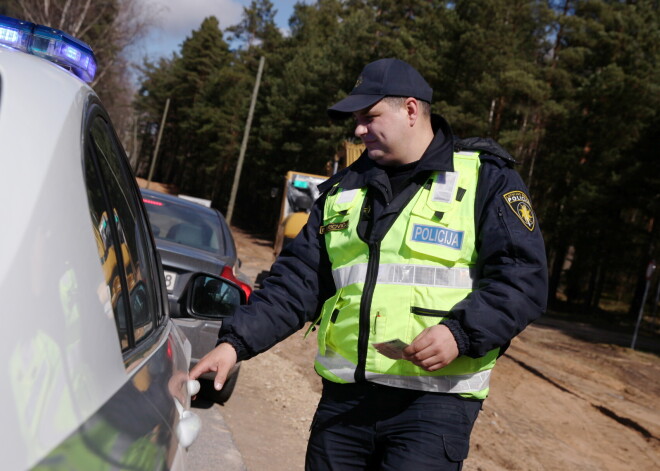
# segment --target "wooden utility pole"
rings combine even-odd
[[[253,92],[248,116],[245,129],[233,182],[230,198],[227,210],[226,219],[227,223],[231,224],[237,191],[241,173],[249,135],[253,116],[265,60],[264,56],[261,56],[260,59],[257,76]]]
[[[643,315],[644,307],[649,288],[651,278],[656,268],[655,260],[651,260],[648,264],[645,274],[646,281],[641,303],[631,343],[631,350],[635,349],[636,342],[640,325],[643,319]]]
[[[159,148],[166,119],[170,102],[170,98],[167,98],[164,111],[162,117],[153,156],[147,181],[146,188],[149,189],[152,177],[154,172],[155,166],[157,160]]]

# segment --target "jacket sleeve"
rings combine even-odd
[[[325,196],[318,199],[313,207],[308,221],[299,234],[281,253],[271,268],[269,276],[264,280],[262,289],[253,292],[248,305],[239,307],[233,316],[224,320],[220,330],[218,343],[228,342],[237,350],[238,360],[244,360],[264,351],[300,329],[309,321],[316,319],[325,300],[334,293],[334,285],[323,237],[318,230],[321,225]]]
[[[538,222],[532,209],[528,191],[517,172],[498,158],[486,156],[482,161],[475,210],[475,219],[477,226],[477,259],[475,269],[475,290],[452,309],[453,320],[447,325],[457,339],[461,353],[473,357],[483,356],[491,349],[508,346],[509,341],[545,311],[547,302],[548,281],[545,248]]]

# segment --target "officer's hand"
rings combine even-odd
[[[227,343],[222,343],[202,358],[189,373],[189,378],[193,380],[197,379],[201,375],[210,371],[216,372],[214,387],[218,391],[222,389],[230,369],[237,363],[237,355],[235,350],[231,344]]]
[[[450,330],[446,326],[439,324],[424,329],[413,341],[410,345],[403,350],[403,358],[428,371],[434,371],[449,365],[454,359],[458,357],[458,347],[454,337]]]

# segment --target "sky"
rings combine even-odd
[[[155,16],[155,25],[148,36],[139,44],[135,51],[139,58],[145,56],[154,61],[163,56],[167,57],[171,56],[172,52],[179,51],[181,43],[189,36],[193,30],[199,28],[204,18],[213,15],[219,20],[220,26],[223,30],[229,26],[236,24],[241,20],[243,8],[250,5],[251,0],[138,0],[147,6],[149,12],[153,12]],[[288,21],[293,12],[293,6],[299,0],[271,0],[277,13],[276,18],[277,25],[286,33],[288,29]]]

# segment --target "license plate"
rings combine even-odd
[[[166,288],[168,292],[172,292],[174,288],[177,275],[176,273],[167,271],[164,271],[164,276],[165,280]]]

